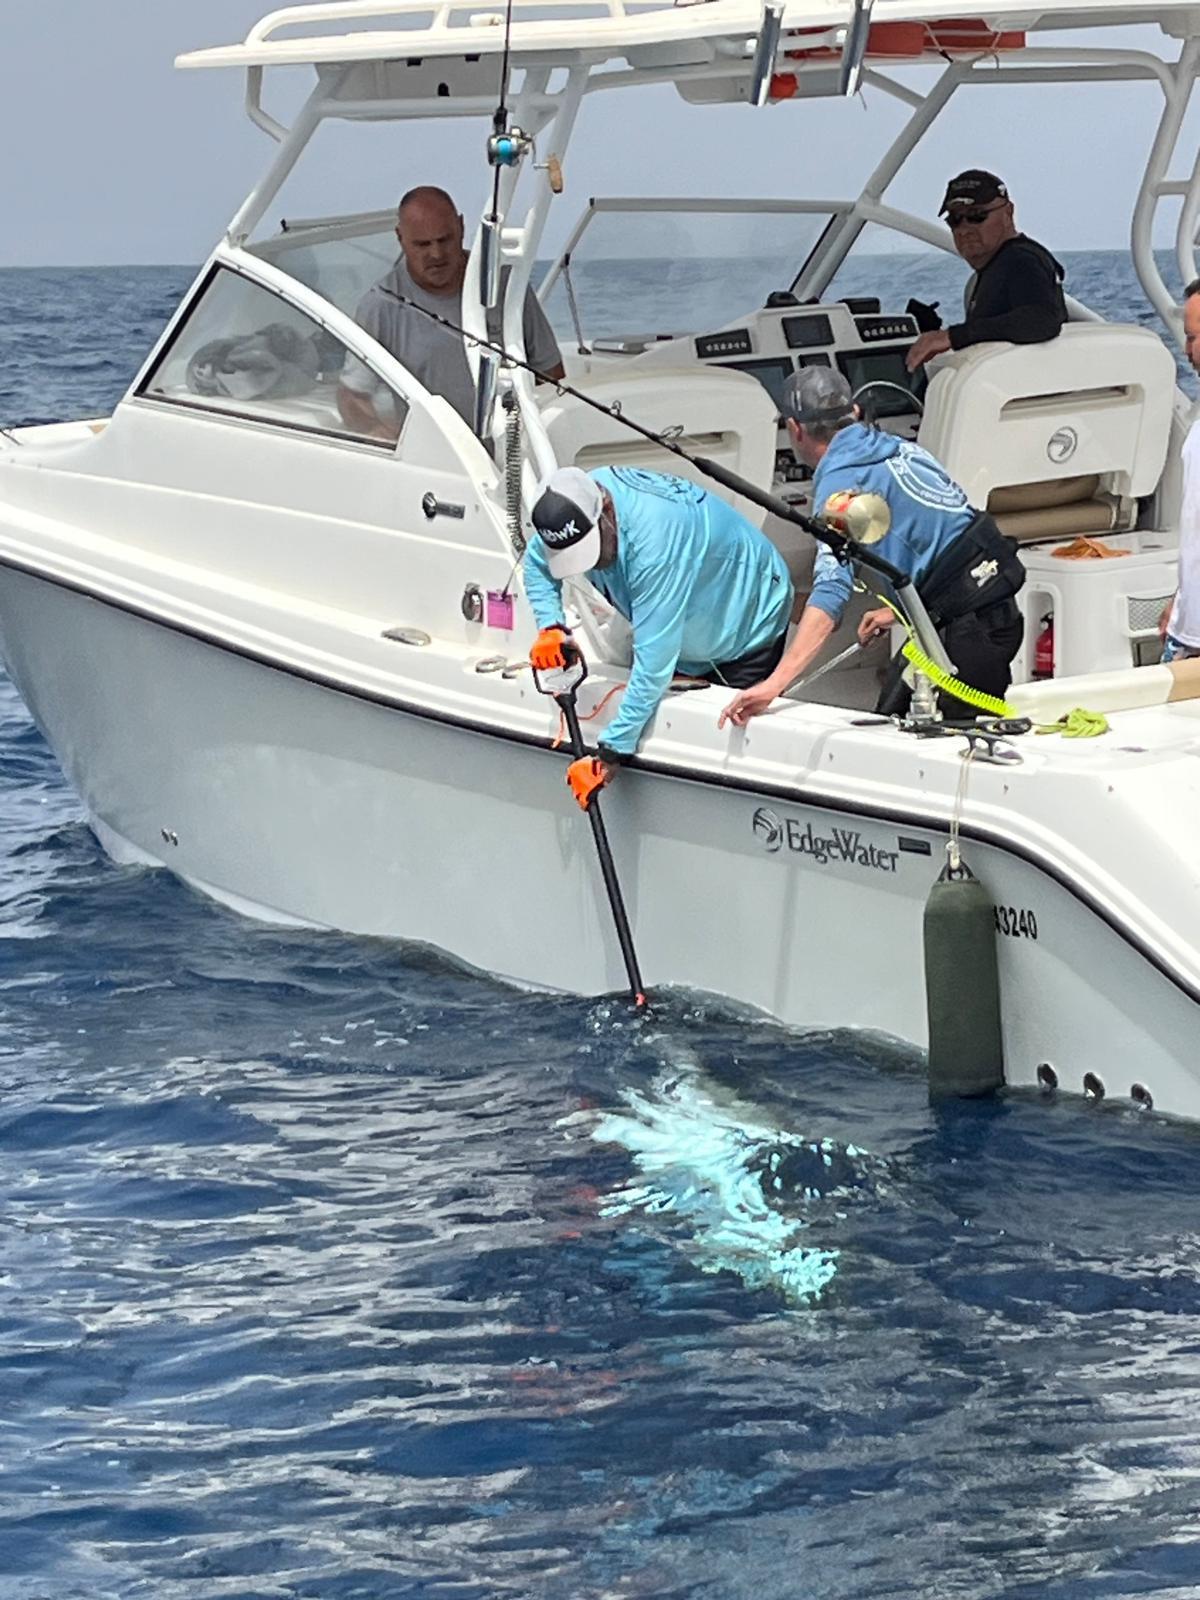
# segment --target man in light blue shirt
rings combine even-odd
[[[525,589],[541,631],[531,650],[531,661],[540,671],[564,665],[569,648],[560,584],[565,577],[585,576],[633,626],[633,665],[620,708],[605,732],[597,757],[573,763],[568,780],[582,807],[632,753],[678,670],[735,688],[756,682],[773,670],[783,653],[794,593],[786,564],[767,538],[730,505],[694,482],[661,473],[626,467],[601,468],[590,474],[571,466],[557,469],[540,483],[531,518],[537,531],[525,554]]]

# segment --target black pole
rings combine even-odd
[[[639,1008],[646,1007],[647,1000],[617,874],[600,809],[598,792],[594,792],[586,809],[590,822],[611,911],[628,979],[633,1004]],[[572,749],[576,758],[586,758],[587,752],[577,712],[574,690],[555,696],[566,722]]]

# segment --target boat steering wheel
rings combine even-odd
[[[885,389],[902,395],[911,402],[912,408],[921,417],[924,413],[924,405],[912,389],[890,380],[879,379],[866,382],[853,392],[852,401],[857,404],[861,396],[874,389]]]

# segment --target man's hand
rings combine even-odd
[[[1161,641],[1165,644],[1169,628],[1170,619],[1174,607],[1176,595],[1172,596],[1165,604],[1158,620],[1158,633]]]
[[[569,663],[568,649],[574,649],[569,644],[571,636],[569,630],[559,623],[540,631],[530,649],[529,658],[535,671],[563,670]]]
[[[399,437],[400,425],[398,421],[388,421],[379,417],[370,399],[341,384],[337,390],[337,404],[342,421],[350,431],[363,437],[381,439],[394,444]]]
[[[581,809],[587,810],[595,794],[612,780],[617,768],[598,758],[589,756],[580,758],[572,762],[567,770],[566,781]]]
[[[946,329],[937,329],[920,334],[909,350],[906,357],[906,366],[909,372],[915,371],[934,356],[947,352],[951,349],[950,335]]]
[[[895,615],[889,607],[880,607],[864,613],[858,625],[857,636],[860,645],[865,646],[874,638],[889,631],[895,621]]]
[[[738,727],[745,726],[751,718],[766,711],[780,693],[773,678],[769,678],[740,692],[721,712],[718,719],[718,730],[723,729],[727,721]]]

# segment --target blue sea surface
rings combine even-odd
[[[109,862],[14,690],[0,686],[0,1600],[627,1600],[1103,1600],[1200,1594],[1200,1133],[1112,1101],[1097,1107],[1021,1094],[930,1109],[918,1057],[861,1035],[786,1031],[710,997],[673,995],[645,1019],[616,1002],[515,992],[429,952],[380,941],[261,927],[211,905],[170,877]],[[0,423],[105,413],[116,400],[191,276],[186,268],[0,273]],[[1071,274],[1094,277],[1093,303],[1120,278],[1120,258],[1093,257]],[[847,957],[870,983],[873,952],[847,929]]]

